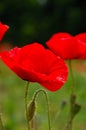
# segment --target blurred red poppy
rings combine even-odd
[[[46,43],[49,48],[57,55],[58,55],[64,59],[82,59],[86,58],[86,33],[81,33],[75,36],[72,36],[71,34],[64,32],[60,33],[57,33],[52,36]]]
[[[24,46],[25,47],[20,48],[16,47],[8,52],[9,51],[5,51],[0,54],[2,61],[13,71],[21,78],[24,80],[32,82],[37,82],[44,86],[46,88],[51,91],[55,91],[61,88],[64,83],[65,83],[67,79],[68,71],[67,67],[63,60],[58,56],[54,55],[50,50],[44,48],[41,44],[35,43]]]
[[[1,41],[5,33],[9,28],[9,26],[1,23],[0,21],[0,41]]]

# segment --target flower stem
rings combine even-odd
[[[26,114],[26,118],[27,122],[28,130],[30,130],[30,125],[28,119],[28,114],[27,107],[27,103],[28,99],[27,101],[28,97],[28,90],[29,82],[27,82],[25,90],[25,104]]]
[[[37,93],[43,92],[45,94],[47,105],[47,107],[48,119],[49,130],[51,130],[50,115],[49,105],[49,101],[48,96],[45,90],[39,89],[41,90],[36,91],[34,95],[33,100],[35,100],[37,95],[39,94]]]
[[[75,93],[75,81],[73,73],[72,65],[72,61],[70,59],[69,62],[69,68],[72,80],[72,88],[70,98],[70,115],[69,120],[66,127],[67,130],[72,130],[73,120],[73,111],[75,103],[75,98],[76,100]]]
[[[1,113],[0,116],[0,126],[1,130],[5,130],[3,124],[1,117]]]
[[[69,69],[71,76],[73,85],[72,83],[73,88],[72,86],[71,96],[72,95],[73,95],[75,91],[75,85],[76,87],[75,82],[75,81],[73,73],[72,65],[72,61],[70,59],[69,62]]]

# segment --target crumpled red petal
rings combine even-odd
[[[0,21],[0,41],[1,41],[5,33],[9,28],[9,26],[1,23]]]
[[[67,60],[74,59],[82,59],[86,58],[86,33],[82,33],[75,36],[70,35],[69,33],[64,32],[62,33],[57,33],[52,36],[46,43],[47,45],[55,54],[60,56],[64,59],[69,59]]]
[[[37,43],[32,43],[34,44],[27,45],[21,48],[15,47],[17,48],[12,49],[10,52],[6,51],[0,54],[2,61],[14,72],[21,78],[24,80],[32,82],[37,82],[39,83],[47,89],[51,91],[55,91],[61,88],[66,81],[67,79],[68,74],[68,70],[66,65],[63,60],[59,57],[53,54],[50,50],[46,49],[41,45]]]

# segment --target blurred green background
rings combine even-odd
[[[68,32],[74,35],[78,33],[85,32],[86,32],[86,1],[84,0],[0,0],[0,20],[4,23],[8,24],[10,27],[10,29],[6,35],[4,39],[5,40],[15,45],[21,46],[35,41],[45,44],[45,41],[49,39],[52,34],[57,32],[64,31]]]
[[[26,82],[21,79],[12,72],[4,63],[0,62],[0,113],[2,113],[2,119],[5,125],[5,129],[8,130],[27,130],[27,127],[25,113],[25,103],[24,105],[25,88]],[[65,126],[68,121],[69,117],[70,105],[70,97],[72,85],[72,80],[70,74],[69,75],[68,80],[64,86],[58,91],[54,92],[46,91],[48,93],[50,109],[50,113],[52,130],[64,130]],[[79,113],[75,116],[73,123],[73,130],[86,130],[86,90],[86,62],[84,61],[73,61],[72,64],[74,75],[76,83],[76,88],[75,92],[77,97],[76,102],[81,105],[81,109]],[[40,93],[37,98],[36,103],[36,113],[35,128],[31,128],[31,130],[48,130],[47,112],[46,101],[44,95],[41,93]],[[31,100],[34,93],[36,91],[39,89],[43,89],[44,88],[40,85],[36,83],[31,83],[29,87],[28,97],[28,101],[30,101]],[[66,104],[63,108],[64,102],[66,102]]]
[[[70,33],[73,35],[78,34],[76,33],[86,32],[86,1],[84,0],[21,0],[0,0],[0,19],[3,23],[7,24],[11,27],[10,28],[7,32],[2,42],[6,42],[11,44],[13,45],[22,46],[28,43],[31,43],[36,41],[45,45],[45,41],[49,39],[51,35],[57,32],[65,31]],[[0,111],[2,114],[2,118],[4,122],[6,129],[7,130],[27,130],[25,116],[24,98],[24,94],[25,86],[26,82],[22,80],[18,77],[11,71],[2,63],[0,61]],[[72,83],[72,81],[70,75],[69,76],[67,83],[58,91],[54,93],[47,91],[49,96],[50,102],[51,122],[52,120],[51,126],[52,124],[52,130],[63,130],[69,116],[69,99],[71,91]],[[74,121],[73,130],[86,130],[86,92],[85,94],[86,86],[86,62],[82,61],[77,61],[79,62],[74,61],[73,68],[75,78],[76,82],[76,87],[77,101],[80,105],[81,103],[82,108],[79,114],[75,117]],[[37,126],[38,127],[33,130],[48,130],[47,117],[46,103],[44,98],[42,94],[39,94],[38,99],[36,113],[37,111]],[[31,85],[29,95],[30,100],[35,90],[42,88],[40,85],[35,83]],[[61,107],[61,104],[64,100],[65,101],[67,102],[66,106],[62,110],[60,114]]]

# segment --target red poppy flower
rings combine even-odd
[[[9,28],[10,27],[4,24],[2,24],[0,21],[0,41],[1,41],[5,33]]]
[[[68,33],[62,32],[64,33],[57,33],[52,36],[46,43],[47,45],[55,54],[60,56],[64,59],[81,59],[86,58],[86,33],[82,33],[75,36],[73,36]]]
[[[55,91],[61,88],[64,83],[65,83],[67,79],[68,71],[67,67],[63,60],[58,56],[54,55],[50,50],[46,49],[41,45],[37,43],[33,43],[25,46],[21,48],[15,47],[17,48],[12,49],[10,52],[6,51],[2,52],[0,55],[3,62],[13,71],[21,78],[24,80],[32,82],[37,82],[39,83],[49,90],[54,91]]]

